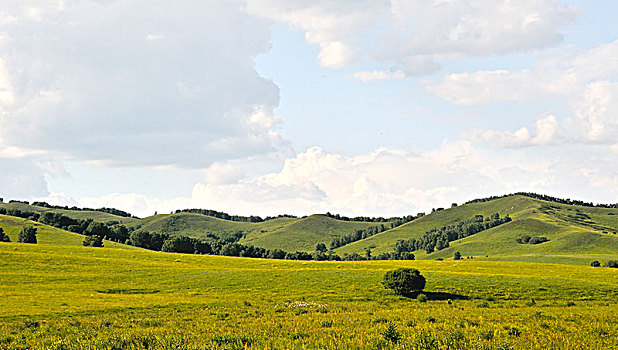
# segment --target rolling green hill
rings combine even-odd
[[[436,212],[396,228],[350,244],[335,250],[339,254],[356,252],[362,254],[368,247],[375,254],[393,250],[397,241],[421,237],[427,230],[453,224],[478,214],[488,216],[497,212],[502,216],[509,215],[513,221],[450,243],[450,247],[430,254],[420,251],[413,252],[420,259],[431,259],[452,257],[456,250],[464,256],[484,257],[506,259],[518,259],[548,261],[560,261],[574,259],[580,263],[589,262],[595,258],[607,258],[618,254],[618,209],[575,206],[553,203],[518,195],[485,202],[467,204]],[[548,237],[549,241],[541,244],[519,244],[516,240],[524,235]]]
[[[37,228],[37,238],[38,244],[49,245],[62,245],[81,246],[85,236],[79,234],[67,231],[50,226],[42,224],[38,222],[11,216],[4,215],[0,215],[0,226],[10,238],[12,242],[17,242],[18,234],[21,229],[26,226],[31,226]],[[104,241],[104,247],[108,248],[139,249],[126,245],[109,241]]]
[[[186,213],[177,213],[175,214],[162,214],[145,218],[132,222],[127,225],[138,231],[143,230],[151,232],[166,233],[177,236],[187,236],[195,238],[205,238],[208,233],[219,235],[241,232],[245,235],[239,242],[269,249],[281,249],[287,251],[313,251],[318,243],[324,243],[328,246],[333,237],[352,233],[357,230],[379,225],[379,223],[344,221],[335,219],[322,215],[314,215],[302,218],[291,218],[283,217],[255,223],[224,220],[200,214]]]
[[[270,229],[265,229],[253,232],[246,237],[243,242],[249,244],[270,249],[281,249],[287,251],[313,251],[318,243],[323,243],[328,247],[333,238],[352,233],[358,230],[380,225],[381,223],[344,221],[338,220],[322,215],[312,215],[307,217],[288,222],[284,225]]]
[[[10,203],[0,203],[0,208],[18,210],[38,213],[40,214],[48,212],[59,213],[68,217],[79,220],[83,220],[89,218],[93,219],[95,221],[104,223],[112,221],[116,221],[126,224],[137,219],[134,218],[119,216],[108,213],[98,211],[82,210],[70,210],[50,208],[31,205],[20,202],[14,202]]]
[[[443,210],[439,210],[397,227],[337,248],[333,251],[340,255],[356,253],[364,256],[367,249],[371,250],[373,256],[392,251],[399,240],[419,239],[428,230],[458,223],[472,218],[476,215],[487,217],[495,213],[512,218],[511,222],[451,242],[447,248],[427,254],[423,249],[413,252],[417,259],[450,259],[458,251],[465,257],[500,260],[518,260],[588,264],[593,260],[615,259],[618,254],[618,208],[608,208],[563,204],[538,199],[523,195],[510,195],[489,200],[475,201]],[[240,238],[240,243],[272,250],[279,249],[289,252],[299,251],[312,252],[318,243],[323,243],[328,247],[333,239],[353,234],[358,230],[366,230],[382,225],[390,229],[390,223],[349,221],[340,220],[324,215],[313,215],[301,218],[282,217],[259,222],[231,221],[197,213],[183,212],[156,215],[140,219],[122,217],[97,211],[85,211],[53,209],[16,202],[12,203],[0,203],[0,208],[39,212],[58,212],[73,218],[83,219],[90,218],[100,222],[119,221],[132,230],[204,239],[210,234],[218,236],[235,235]],[[545,237],[550,241],[539,244],[521,244],[516,241],[526,235],[534,237]],[[66,236],[67,242],[81,243],[81,235]],[[6,216],[3,222],[17,225],[18,219]],[[46,232],[42,237],[53,233],[55,229],[48,227],[40,229]],[[6,229],[13,236],[21,227]]]

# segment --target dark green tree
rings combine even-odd
[[[410,268],[399,268],[399,269],[388,271],[384,276],[382,283],[385,288],[394,290],[393,291],[398,295],[409,297],[415,296],[424,289],[426,282],[425,278],[420,273],[418,270]]]
[[[182,236],[180,237],[174,237],[166,239],[164,242],[161,249],[163,252],[167,252],[182,253],[191,254],[196,251],[195,247],[194,240],[188,237]]]
[[[101,236],[95,235],[91,235],[93,236],[87,236],[85,237],[83,242],[83,246],[96,247],[103,247],[103,239]]]
[[[27,243],[36,244],[37,242],[36,233],[37,235],[37,229],[33,227],[29,226],[27,227],[23,227],[21,231],[19,233],[17,242],[20,243]]]
[[[1,227],[0,229],[0,242],[11,242],[9,236],[6,234],[5,234],[3,229]]]
[[[595,260],[591,262],[590,266],[593,267],[600,267],[601,265],[599,261]]]
[[[315,250],[318,252],[320,252],[324,253],[328,250],[325,244],[323,243],[318,243],[316,246]]]
[[[459,260],[461,259],[461,255],[459,251],[458,251],[454,253],[454,255],[453,259],[455,260]]]
[[[138,247],[149,249],[150,249],[151,241],[151,236],[149,232],[147,231],[135,231],[130,234],[128,242],[132,245]]]
[[[83,232],[84,235],[90,236],[95,235],[103,237],[107,237],[111,236],[111,231],[109,227],[102,223],[93,221],[89,223],[87,227]]]

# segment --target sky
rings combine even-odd
[[[618,203],[618,30],[616,1],[498,0],[176,0],[0,0],[0,197],[82,207],[116,207],[141,217],[186,208],[207,208],[242,215],[308,214],[330,212],[353,216],[395,216],[413,214],[481,197],[525,191],[601,203]]]

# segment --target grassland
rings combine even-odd
[[[458,261],[303,262],[173,254],[147,251],[139,249],[91,248],[69,245],[0,243],[0,348],[5,349],[331,349],[610,349],[618,347],[618,328],[616,296],[618,292],[618,270],[571,265],[470,260]],[[404,266],[418,268],[427,278],[426,292],[430,300],[425,303],[395,296],[379,284],[386,270]],[[387,341],[382,334],[390,323],[402,339],[397,343]]]

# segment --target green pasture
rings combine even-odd
[[[618,270],[584,266],[504,261],[428,261],[310,262],[254,259],[161,253],[137,249],[93,248],[70,245],[0,243],[0,348],[5,349],[183,349],[285,349],[358,349],[373,348],[396,349],[513,349],[532,348],[581,349],[588,348],[603,349],[618,345],[617,318]],[[418,268],[427,279],[425,293],[430,299],[424,303],[396,296],[380,285],[384,272],[399,267]],[[402,338],[396,343],[385,339],[384,332],[390,324]]]

